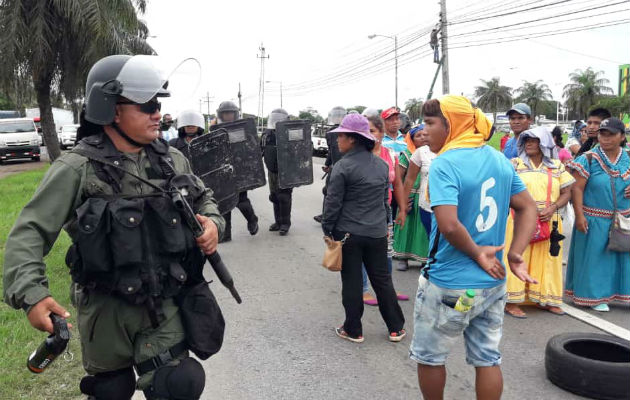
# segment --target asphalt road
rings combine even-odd
[[[334,333],[333,328],[343,323],[343,309],[341,303],[341,285],[339,275],[323,269],[320,265],[324,247],[321,228],[311,218],[320,211],[322,199],[321,158],[315,158],[315,184],[294,190],[291,231],[287,237],[281,237],[267,230],[272,221],[272,208],[266,187],[251,191],[249,196],[259,217],[260,231],[255,237],[248,234],[245,221],[238,211],[233,213],[233,242],[220,245],[220,252],[232,273],[244,302],[238,306],[218,281],[212,287],[222,307],[227,324],[225,341],[221,352],[204,362],[207,373],[207,381],[203,399],[321,399],[332,398],[355,399],[421,399],[416,376],[416,364],[407,358],[411,334],[400,343],[388,343],[386,328],[376,307],[366,307],[363,319],[365,343],[356,344],[341,340]],[[575,399],[580,398],[553,385],[544,376],[544,351],[547,340],[557,334],[567,332],[600,332],[595,328],[568,316],[558,316],[534,309],[526,309],[530,317],[523,321],[506,316],[502,343],[504,384],[503,399]],[[474,369],[465,364],[464,345],[460,340],[447,362],[448,376],[445,399],[474,399]],[[417,288],[418,268],[402,272],[394,271],[394,283],[397,291],[414,296]],[[596,315],[628,329],[630,325],[628,308],[614,306],[610,313]],[[400,302],[407,320],[406,327],[410,334],[413,329],[413,302]]]

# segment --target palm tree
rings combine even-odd
[[[604,71],[594,71],[590,66],[584,71],[577,69],[569,75],[571,83],[564,86],[563,95],[566,99],[567,106],[576,111],[579,117],[584,117],[588,109],[603,96],[607,94],[613,94],[612,88],[608,87],[609,80],[603,77]]]
[[[532,82],[523,81],[523,85],[515,90],[515,94],[519,94],[515,101],[519,102],[523,102],[531,106],[533,114],[532,119],[538,112],[538,108],[540,101],[552,100],[552,94],[547,84],[543,83],[541,79],[540,81]]]
[[[19,73],[32,80],[40,112],[43,134],[51,161],[58,157],[60,153],[56,136],[52,111],[51,91],[61,93],[68,102],[75,103],[82,95],[85,79],[91,65],[101,57],[111,54],[149,54],[153,52],[146,42],[147,28],[138,18],[138,13],[143,14],[146,8],[146,0],[5,0],[0,3],[0,59],[4,60],[0,65],[0,75],[16,80]]]
[[[421,117],[423,104],[423,100],[419,97],[420,98],[412,98],[406,101],[404,110],[408,115],[413,124]]]
[[[483,84],[480,86],[475,87],[475,96],[477,99],[477,104],[480,108],[493,113],[493,121],[496,121],[496,113],[501,109],[510,108],[513,99],[511,94],[512,88],[506,86],[502,86],[498,77],[493,77],[491,80],[487,81],[480,79]]]

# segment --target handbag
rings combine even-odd
[[[324,240],[326,247],[322,263],[322,266],[326,268],[330,271],[337,272],[342,270],[342,247],[345,242],[350,235],[349,233],[346,233],[343,238],[339,241],[335,241],[332,237],[324,236]]]
[[[529,243],[535,243],[547,240],[550,238],[551,231],[549,221],[541,221],[539,217],[537,217],[536,225],[536,229]],[[547,167],[548,182],[547,187],[547,192],[546,207],[549,207],[551,203],[552,176],[551,169]]]
[[[625,217],[619,213],[617,207],[615,182],[613,177],[609,175],[612,189],[614,210],[612,218],[612,222],[609,230],[607,250],[618,252],[630,252],[630,217]]]

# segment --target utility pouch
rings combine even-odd
[[[202,282],[198,284],[184,288],[174,299],[180,308],[181,315],[186,334],[186,338],[192,352],[203,361],[219,351],[222,345],[225,327],[225,322],[220,308],[214,296],[211,291],[207,282]]]

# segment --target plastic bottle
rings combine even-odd
[[[454,309],[460,312],[464,313],[468,312],[472,308],[474,301],[475,292],[473,289],[469,289],[459,297]]]

